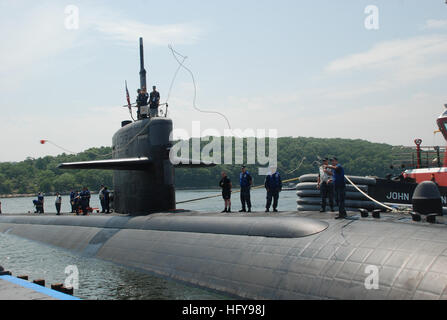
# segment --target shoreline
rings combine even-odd
[[[16,198],[33,197],[37,197],[38,194],[37,193],[34,193],[30,194],[8,194],[0,195],[0,199],[9,199]],[[56,196],[56,194],[55,192],[51,192],[49,193],[43,193],[44,197],[47,197]],[[70,195],[70,193],[60,193],[61,196],[66,196]],[[98,191],[90,191],[91,194],[98,194]]]
[[[211,192],[220,192],[221,190],[222,189],[214,188],[205,188],[201,187],[203,188],[176,188],[176,191],[192,191]],[[0,199],[10,199],[14,198],[33,197],[37,197],[37,194],[33,193],[34,194],[0,194]],[[54,196],[57,194],[53,192],[49,192],[51,193],[44,193],[45,198],[46,197],[50,196]],[[296,190],[295,188],[284,188],[283,191],[291,191]],[[67,196],[71,193],[60,193],[61,196]],[[92,195],[97,193],[98,195],[99,191],[90,191]]]
[[[25,198],[23,197],[37,197],[37,193],[32,193],[30,194],[0,194],[0,199]],[[220,191],[220,189],[210,188],[176,188],[176,191],[209,191]],[[48,193],[43,193],[45,197],[50,196],[54,196],[57,194],[54,192],[50,192]],[[71,193],[64,192],[66,193],[60,193],[61,196],[66,196],[70,194]],[[90,191],[92,195],[93,194],[98,194],[99,191]]]
[[[8,199],[13,198],[30,197],[35,197],[38,195],[36,194],[6,194],[4,195],[0,195],[0,199]]]

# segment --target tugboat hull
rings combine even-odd
[[[351,180],[364,192],[374,199],[381,203],[407,205],[412,205],[412,199],[414,191],[418,184],[416,183],[401,181],[396,181],[385,179],[369,177],[350,177]],[[297,187],[297,198],[298,211],[315,211],[321,209],[321,201],[316,182],[318,177],[316,174],[308,174],[300,178],[300,182]],[[367,209],[371,211],[375,209],[382,209],[383,207],[378,204],[373,202],[357,190],[351,185],[348,184],[346,195],[346,209],[355,211],[361,208]],[[447,187],[439,186],[442,200],[443,206],[447,208]]]

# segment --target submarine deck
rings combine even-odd
[[[1,215],[0,223],[41,226],[55,225],[69,227],[77,227],[100,228],[105,230],[109,233],[107,237],[112,236],[114,232],[122,229],[182,232],[205,234],[212,234],[267,237],[276,238],[297,238],[304,237],[324,231],[329,227],[328,223],[317,219],[298,216],[292,212],[287,212],[280,214],[252,213],[248,214],[232,213],[202,213],[190,211],[183,211],[172,213],[159,213],[143,216],[136,216],[113,214],[98,214],[87,216],[78,216],[71,214],[61,216],[51,215]]]
[[[108,214],[96,213],[85,216],[66,213],[58,216],[54,213],[42,214],[0,214],[0,223],[18,223],[42,225],[59,225],[123,229],[125,228],[167,231],[208,233],[274,237],[279,238],[298,238],[321,232],[337,222],[358,220],[366,222],[393,222],[401,224],[409,224],[442,227],[447,224],[447,216],[438,216],[434,225],[425,221],[414,222],[408,212],[381,213],[380,219],[375,219],[371,215],[367,218],[362,218],[359,212],[349,211],[345,220],[334,220],[339,212],[291,211],[286,211],[275,213],[256,212],[248,213],[233,212],[229,213],[186,211],[188,210],[178,210],[174,212],[163,212],[137,216],[125,214],[113,213]]]
[[[123,214],[114,212],[109,214],[101,213],[94,213],[86,216],[80,215],[78,216],[73,213],[62,213],[58,216],[54,213],[37,214],[35,213],[18,213],[12,214],[6,213],[0,214],[0,217],[69,217],[87,218],[90,217],[126,217],[130,218],[141,217],[179,216],[216,217],[302,217],[323,220],[333,220],[338,214],[338,212],[327,212],[323,213],[315,211],[281,211],[277,213],[271,212],[270,213],[260,212],[243,213],[237,212],[226,213],[214,212],[203,212],[184,210],[176,210],[178,211],[154,213],[146,215],[135,215]],[[399,222],[411,220],[411,216],[406,212],[399,212],[395,213],[381,213],[381,219],[374,219],[376,221],[399,221]],[[373,219],[372,217],[366,218],[360,218],[360,213],[355,211],[348,211],[347,214],[348,215],[347,220],[359,218],[363,220]],[[447,216],[439,216],[436,223],[447,224]]]
[[[228,213],[205,211],[204,212],[185,210],[177,210],[177,211],[154,213],[146,215],[135,215],[123,214],[114,212],[109,214],[101,213],[95,213],[84,216],[81,214],[77,215],[73,213],[62,213],[58,216],[54,213],[36,214],[38,213],[16,213],[12,214],[8,213],[4,213],[0,214],[0,217],[4,216],[6,217],[10,216],[43,217],[47,216],[56,217],[64,217],[68,216],[84,218],[82,217],[96,217],[100,216],[109,217],[123,217],[162,216],[202,216],[225,217],[305,217],[319,219],[334,219],[338,214],[338,212],[327,212],[323,213],[315,211],[281,211],[277,213],[273,212],[266,213],[262,211],[247,213],[242,213],[235,211]],[[348,217],[352,217],[359,216],[359,212],[351,211],[347,211]],[[396,214],[382,214],[383,217],[396,216]]]

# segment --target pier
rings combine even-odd
[[[43,286],[21,279],[9,275],[0,276],[0,300],[80,300],[79,298],[47,288]]]

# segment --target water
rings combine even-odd
[[[7,270],[13,271],[13,275],[28,275],[30,280],[37,279],[45,279],[48,287],[51,283],[63,283],[67,276],[64,269],[68,266],[75,265],[79,272],[79,289],[75,290],[75,295],[83,299],[120,300],[135,299],[146,300],[151,299],[158,300],[167,299],[174,300],[179,299],[186,300],[193,299],[197,300],[208,299],[226,299],[230,298],[223,295],[160,278],[138,271],[93,258],[82,257],[62,249],[44,245],[28,240],[5,234],[0,234],[0,264]],[[18,214],[29,212],[34,212],[32,201],[36,198],[25,198],[2,199],[2,212]],[[184,209],[200,211],[221,211],[223,207],[223,200],[219,197],[186,204],[179,206]],[[292,191],[283,191],[280,196],[280,210],[296,211],[296,194]],[[219,191],[176,191],[177,201],[199,198],[211,195],[219,194]],[[265,200],[265,190],[252,190],[253,210],[264,210]],[[56,212],[54,204],[54,197],[46,197],[45,206],[45,212]],[[62,212],[70,212],[69,196],[63,196]],[[239,194],[235,194],[233,198],[233,212],[240,209]],[[97,195],[92,195],[91,207],[99,207],[99,200]]]
[[[39,244],[35,242],[17,237],[12,235],[0,234],[0,264],[7,270],[11,271],[15,276],[22,275],[28,275],[30,280],[39,279],[45,279],[47,288],[53,283],[63,283],[69,274],[64,274],[67,266],[76,266],[79,274],[79,288],[75,290],[74,295],[83,299],[101,300],[120,299],[118,300],[137,299],[147,300],[152,299],[160,300],[167,299],[173,300],[180,299],[184,300],[223,299],[227,297],[215,293],[187,286],[176,282],[155,277],[141,272],[129,269],[101,260],[79,256],[62,249]]]

